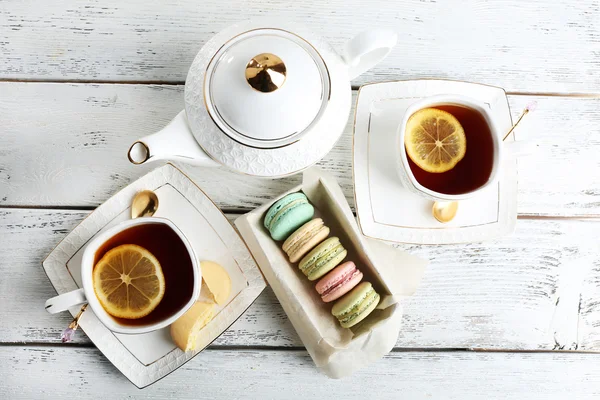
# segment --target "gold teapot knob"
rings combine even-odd
[[[284,84],[286,77],[286,67],[282,60],[278,57],[269,53],[262,53],[252,58],[248,63],[245,70],[245,76],[247,81],[251,87],[258,91],[266,93],[275,91]]]

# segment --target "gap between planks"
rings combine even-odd
[[[1,78],[0,84],[5,82],[10,83],[44,83],[67,84],[86,84],[109,85],[151,85],[174,86],[184,86],[186,81],[154,81],[150,80],[144,81],[129,80],[113,81],[109,80],[69,79],[62,80],[50,79],[46,80],[38,78],[34,79],[15,79]],[[506,95],[533,96],[560,97],[582,98],[595,99],[600,98],[600,93],[559,92],[505,91]],[[447,78],[431,76],[432,77],[424,77],[414,78],[417,80],[432,79],[453,80]],[[357,91],[364,85],[352,85],[350,90]],[[377,83],[393,82],[396,80],[389,80],[381,82],[374,82]],[[406,81],[411,79],[400,79],[396,81]]]
[[[553,353],[576,354],[600,354],[600,351],[574,350],[542,350],[502,349],[470,348],[435,348],[403,347],[395,347],[388,353],[460,353],[464,352],[481,353],[495,353],[510,354],[515,353],[536,354]],[[283,346],[233,345],[211,345],[202,351],[243,351],[252,350],[270,352],[276,351],[295,352],[306,352],[306,347],[296,346],[287,347]],[[92,349],[97,347],[92,343],[40,343],[18,342],[0,342],[0,347],[54,348],[88,348]]]
[[[64,206],[48,205],[44,206],[40,205],[0,205],[0,210],[4,209],[13,210],[35,210],[58,211],[56,212],[65,211],[82,212],[89,211],[93,211],[98,207],[94,206]],[[516,219],[523,220],[591,220],[600,219],[600,214],[582,215],[571,215],[567,216],[555,215],[557,216],[549,215],[519,214]],[[222,208],[221,210],[224,214],[241,215],[246,214],[252,210],[240,209],[234,209]],[[354,216],[356,217],[356,211],[352,210]]]

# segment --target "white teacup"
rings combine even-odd
[[[200,293],[201,283],[201,271],[193,249],[184,234],[168,219],[154,217],[146,217],[127,220],[101,233],[87,244],[84,250],[81,267],[82,288],[54,297],[46,301],[45,307],[48,312],[52,314],[67,310],[72,307],[88,303],[96,316],[107,328],[114,332],[128,334],[138,334],[150,332],[170,325],[184,313],[194,304]],[[145,224],[162,224],[168,226],[179,238],[187,250],[193,270],[192,274],[193,280],[192,295],[185,305],[163,319],[146,323],[125,324],[121,323],[106,312],[95,295],[92,279],[92,274],[96,253],[101,246],[113,237],[129,228]],[[168,281],[166,291],[178,289],[169,286]]]
[[[532,151],[531,143],[523,141],[517,142],[503,142],[503,136],[507,133],[500,131],[488,107],[482,102],[465,96],[450,94],[429,97],[415,103],[408,108],[402,122],[398,128],[396,145],[397,157],[397,171],[403,186],[414,194],[436,201],[458,201],[472,197],[482,190],[496,183],[500,175],[503,158],[509,153],[516,155],[528,154]],[[415,177],[410,167],[404,143],[405,131],[408,120],[414,113],[422,109],[445,105],[455,105],[469,108],[479,113],[485,120],[489,127],[493,142],[492,163],[492,170],[487,181],[482,185],[469,192],[460,194],[447,194],[434,191],[420,184]]]

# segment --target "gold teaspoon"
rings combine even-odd
[[[456,215],[458,208],[458,201],[435,201],[432,208],[432,213],[435,219],[442,223],[447,223],[451,221]]]
[[[144,190],[136,194],[132,202],[131,211],[131,218],[134,219],[140,217],[149,217],[155,214],[157,210],[159,205],[159,201],[157,195],[152,191],[148,190]]]
[[[435,201],[432,208],[432,213],[434,217],[437,220],[442,223],[447,223],[451,221],[456,215],[458,208],[458,201],[451,201],[447,202],[443,201]],[[522,120],[524,116],[530,112],[534,111],[538,104],[535,101],[528,104],[523,111],[517,120],[512,126],[503,138],[503,141],[507,139],[508,137]]]

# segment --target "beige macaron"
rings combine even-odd
[[[294,263],[298,261],[313,248],[325,239],[326,239],[330,232],[330,229],[326,226],[321,218],[316,218],[306,223],[295,231],[283,244],[282,248],[288,255],[290,262]]]

